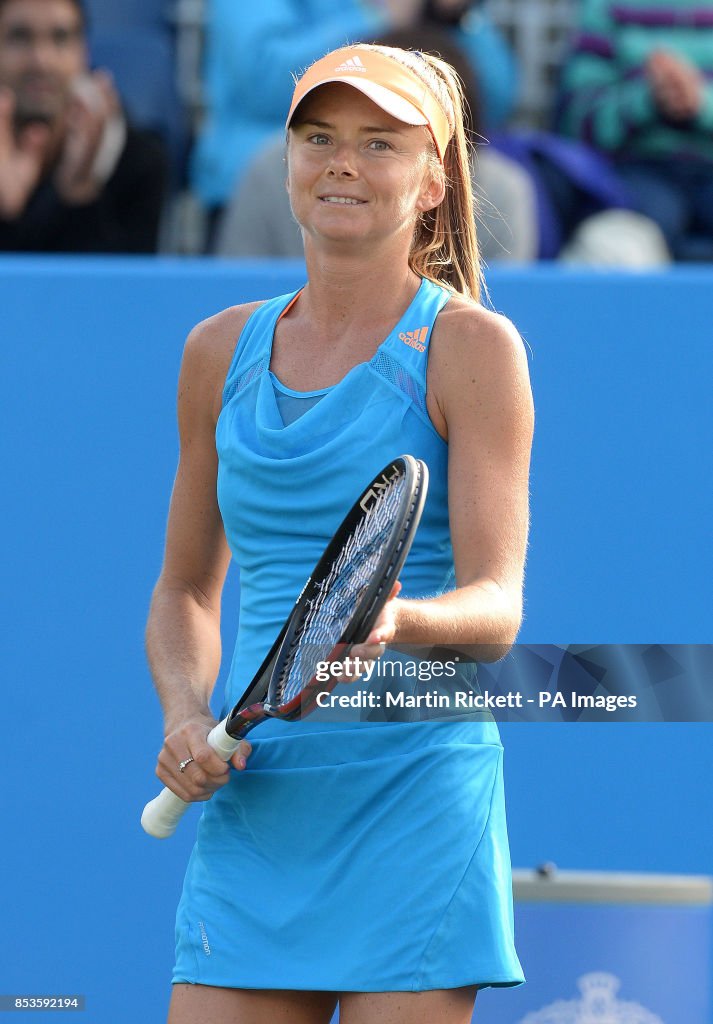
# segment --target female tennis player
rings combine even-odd
[[[207,706],[220,663],[219,600],[231,553],[242,573],[239,632],[224,703],[231,707],[257,669],[326,543],[365,483],[389,460],[407,451],[430,467],[430,489],[418,534],[401,576],[402,592],[393,594],[359,654],[374,657],[388,644],[479,645],[483,660],[499,658],[512,646],[521,621],[533,412],[523,343],[510,322],[479,304],[479,271],[462,104],[456,79],[448,64],[416,52],[359,45],[334,51],[314,64],[297,83],[288,119],[287,182],[292,208],[304,236],[307,282],[297,293],[229,309],[197,326],[187,340],[179,383],[180,461],[170,509],[164,566],[154,594],[147,631],[148,656],[165,713],[165,738],[156,773],[181,799],[206,802],[177,914],[177,955],[169,1024],[327,1024],[339,1001],[341,1024],[466,1024],[479,987],[516,985],[524,981],[513,943],[511,883],[502,780],[502,750],[495,722],[481,719],[444,721],[267,721],[255,729],[226,766],[205,742],[215,721]]]

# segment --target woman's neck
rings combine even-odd
[[[368,321],[397,320],[414,297],[420,284],[420,278],[410,269],[406,258],[384,260],[380,259],[366,260],[353,254],[343,255],[336,253],[315,252],[308,244],[305,252],[308,274],[308,283],[300,301],[315,326],[324,324],[331,332],[338,323],[343,331]]]

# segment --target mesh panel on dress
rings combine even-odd
[[[422,412],[426,412],[425,394],[423,388],[401,364],[386,353],[379,351],[369,363],[375,370],[410,398]]]
[[[256,378],[264,372],[267,367],[267,358],[264,354],[258,361],[251,366],[238,378],[230,384],[225,394],[224,404],[230,401],[234,395],[242,391]]]

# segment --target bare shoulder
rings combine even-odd
[[[216,419],[219,411],[224,382],[240,335],[249,318],[263,302],[253,302],[229,307],[198,323],[188,335],[184,349],[179,392],[179,399],[191,391],[204,407],[210,407]]]
[[[254,302],[230,307],[219,312],[198,323],[190,332],[186,341],[184,355],[191,363],[199,365],[204,372],[209,371],[213,367],[227,370],[240,334],[250,316],[263,303]]]
[[[494,405],[531,405],[528,363],[525,344],[513,323],[504,315],[494,312],[475,302],[459,296],[453,296],[438,316],[432,338],[428,372],[431,397],[430,412],[439,431],[447,437],[447,425],[456,410],[466,404],[472,408],[477,405],[485,416]]]
[[[514,324],[505,316],[488,309],[480,304],[460,296],[453,296],[439,315],[434,333],[431,357],[445,367],[455,364],[462,369],[466,366],[481,366],[492,361],[496,364],[513,360],[527,365],[526,353],[524,343]]]

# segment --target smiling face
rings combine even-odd
[[[64,112],[74,80],[86,69],[87,59],[81,15],[73,0],[10,0],[0,6],[0,85],[8,87],[14,92],[16,100],[16,117],[19,122],[38,120],[52,123]]]
[[[444,196],[444,186],[427,129],[398,121],[353,87],[335,83],[320,87],[306,97],[298,109],[289,132],[287,186],[294,215],[307,238],[351,244],[401,239],[408,253],[418,215],[438,205]]]

